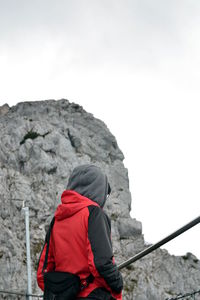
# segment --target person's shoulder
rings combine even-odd
[[[93,205],[89,205],[91,206],[88,206],[89,214],[89,218],[98,218],[102,219],[110,224],[110,219],[103,209],[101,207]]]
[[[104,218],[110,223],[111,222],[109,217],[106,212],[102,210],[104,215]]]
[[[96,214],[101,215],[103,213],[102,209],[98,206],[94,205],[89,205],[88,208],[90,214]]]
[[[105,220],[106,221],[110,220],[109,219],[109,218],[102,208],[98,206],[93,205],[89,205],[91,206],[88,206],[89,214],[89,218],[100,218]]]

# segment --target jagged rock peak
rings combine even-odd
[[[115,138],[104,123],[85,111],[82,107],[65,99],[57,100],[52,100],[28,102],[23,102],[11,107],[6,104],[0,107],[0,135],[1,139],[0,148],[0,222],[1,229],[0,242],[0,289],[26,291],[26,255],[24,214],[22,210],[22,202],[29,206],[30,215],[31,257],[32,263],[33,293],[41,294],[36,284],[36,276],[37,262],[43,243],[46,229],[60,200],[60,196],[65,188],[72,169],[78,165],[86,163],[91,163],[100,167],[107,175],[113,191],[105,208],[112,221],[112,237],[114,253],[117,263],[122,262],[142,250],[146,247],[142,233],[142,223],[130,218],[131,198],[129,189],[128,172],[123,163],[124,156],[119,148]],[[177,294],[191,291],[199,288],[200,276],[200,262],[191,254],[181,257],[170,256],[167,251],[159,249],[123,271],[125,285],[123,295],[123,300],[160,300]]]

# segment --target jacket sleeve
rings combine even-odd
[[[37,282],[39,287],[44,291],[44,285],[43,272],[42,272],[45,258],[47,243],[45,243],[41,252],[41,254],[39,260],[37,272]],[[47,268],[44,272],[53,271],[55,268],[55,264],[53,252],[52,239],[52,237],[50,240],[48,256],[48,261]]]
[[[113,292],[120,293],[123,287],[123,280],[121,274],[118,269],[115,263],[114,263],[112,247],[111,238],[111,233],[110,222],[108,218],[101,208],[94,206],[89,206],[88,231],[88,237],[93,255],[94,264],[96,269],[101,277],[103,277],[106,282]]]

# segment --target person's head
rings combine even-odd
[[[84,164],[86,165],[81,165],[77,167],[73,170],[68,182],[67,189],[76,191],[78,193],[94,201],[100,205],[100,207],[103,207],[106,201],[108,195],[110,194],[111,190],[110,186],[108,182],[107,176],[103,173],[99,167],[95,166],[96,165]]]

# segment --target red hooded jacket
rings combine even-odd
[[[82,281],[91,274],[94,276],[94,281],[79,293],[77,297],[86,297],[96,289],[103,288],[110,292],[114,299],[121,300],[122,296],[121,292],[123,284],[121,275],[114,263],[111,240],[111,235],[110,220],[100,206],[95,202],[86,197],[81,195],[75,191],[67,190],[62,193],[61,200],[62,204],[59,205],[55,213],[55,222],[52,230],[49,248],[48,259],[47,271],[56,271],[69,272],[78,275]],[[44,291],[44,284],[42,271],[46,250],[46,243],[39,259],[39,265],[37,273],[37,279],[39,287]]]

